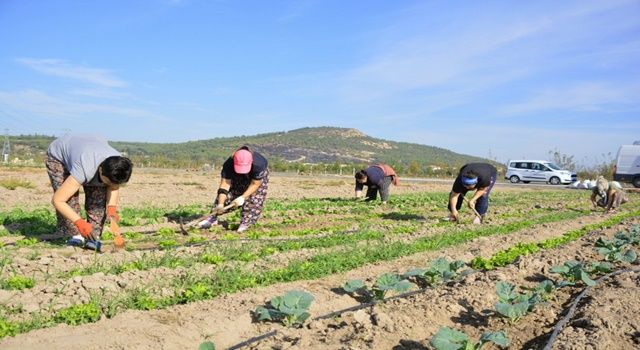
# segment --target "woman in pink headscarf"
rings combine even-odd
[[[208,228],[218,223],[217,216],[226,212],[224,207],[234,203],[234,208],[242,207],[240,225],[236,232],[244,232],[252,225],[256,223],[261,214],[267,194],[269,173],[267,160],[260,153],[250,150],[247,146],[243,146],[224,162],[221,173],[221,181],[213,204],[214,208],[210,216],[198,224],[198,228]]]

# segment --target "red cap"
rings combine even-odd
[[[234,153],[233,157],[234,167],[235,172],[239,174],[246,174],[250,172],[253,159],[252,155],[249,151],[244,149],[240,149]]]

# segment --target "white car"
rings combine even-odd
[[[512,183],[517,183],[521,182],[528,183],[532,181],[537,181],[544,182],[555,185],[562,184],[569,184],[577,181],[577,174],[568,170],[564,170],[557,165],[549,161],[541,160],[510,160],[507,164],[507,171],[504,178],[507,179]]]

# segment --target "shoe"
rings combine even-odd
[[[476,216],[473,220],[473,222],[471,223],[476,224],[481,224],[482,222],[481,218],[480,218]]]
[[[207,229],[213,226],[218,224],[218,222],[217,217],[211,216],[208,217],[197,224],[197,227],[200,229]]]
[[[85,249],[93,250],[99,252],[101,252],[101,241],[87,240],[84,246]]]
[[[244,224],[241,224],[237,230],[238,233],[241,233],[245,231],[249,228],[249,226]]]
[[[67,245],[71,246],[82,247],[85,245],[85,239],[80,235],[74,235],[76,236],[72,236],[67,242]]]

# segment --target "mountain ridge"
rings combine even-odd
[[[469,162],[495,162],[479,157],[457,153],[443,148],[412,143],[392,141],[369,136],[357,129],[324,126],[322,127],[308,127],[284,131],[229,137],[222,137],[178,143],[161,143],[109,141],[114,148],[125,153],[137,163],[147,166],[170,167],[196,167],[206,164],[220,164],[239,146],[246,145],[266,156],[272,164],[287,168],[305,164],[332,164],[336,166],[343,164],[364,165],[377,162],[383,162],[401,169],[412,167],[416,170],[428,167],[435,168],[445,167],[450,168],[458,167]],[[16,155],[25,157],[39,153],[43,155],[53,136],[15,136],[11,137]]]

